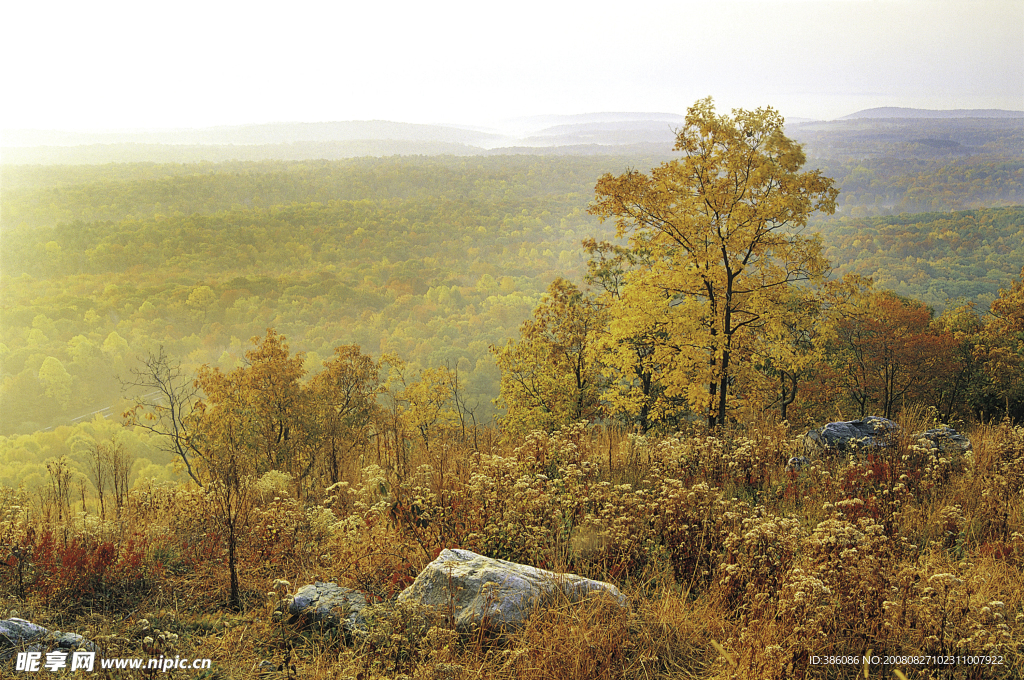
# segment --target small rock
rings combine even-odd
[[[920,443],[927,442],[931,448],[936,448],[941,454],[964,454],[972,450],[972,444],[968,438],[949,426],[943,426],[915,434],[913,438]]]
[[[798,471],[811,465],[811,460],[806,456],[795,456],[788,459],[786,467],[786,471]]]
[[[299,589],[289,601],[284,601],[282,607],[286,604],[288,613],[295,617],[307,617],[311,622],[327,625],[338,625],[344,615],[343,627],[348,631],[365,630],[366,624],[361,612],[367,605],[365,597],[358,591],[340,586],[333,582],[317,582]]]
[[[19,651],[42,651],[50,649],[57,649],[66,651],[83,650],[97,652],[98,648],[94,643],[77,634],[51,630],[19,618],[0,619],[0,662],[10,659]]]
[[[254,670],[256,671],[257,675],[263,676],[267,676],[277,672],[282,669],[279,665],[264,659],[258,664]]]

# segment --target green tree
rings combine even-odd
[[[202,323],[205,323],[209,310],[216,300],[216,295],[210,287],[205,285],[195,287],[190,294],[185,304],[190,310],[194,317]]]
[[[602,219],[615,218],[619,237],[628,236],[630,247],[645,264],[625,274],[624,291],[612,311],[614,317],[632,319],[611,333],[632,337],[639,333],[651,339],[652,361],[662,367],[660,379],[667,398],[685,397],[692,409],[705,415],[710,426],[724,424],[730,411],[730,386],[753,367],[757,342],[789,313],[790,290],[804,282],[819,282],[828,269],[819,240],[799,234],[814,211],[834,212],[838,190],[819,171],[799,172],[806,159],[799,145],[785,136],[782,116],[772,109],[734,110],[732,117],[716,114],[710,97],[690,107],[674,148],[683,155],[652,170],[650,176],[633,170],[617,177],[607,174],[598,181],[591,212]]]
[[[119,334],[115,331],[111,331],[105,339],[102,345],[102,351],[109,356],[113,358],[123,357],[129,349],[128,342]]]
[[[537,429],[551,431],[574,422],[597,418],[602,412],[600,397],[603,385],[597,345],[599,334],[604,328],[606,316],[593,297],[582,292],[574,284],[559,278],[550,285],[547,296],[535,310],[532,318],[522,324],[520,341],[509,340],[504,347],[491,347],[501,371],[501,390],[498,402],[508,410],[503,424],[509,429],[521,432]]]
[[[61,361],[54,357],[50,356],[43,361],[37,376],[44,387],[45,396],[55,401],[62,411],[68,407],[72,393],[72,377],[68,372]]]

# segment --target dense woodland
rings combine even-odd
[[[596,176],[633,167],[650,167],[658,157],[517,155],[490,157],[402,157],[332,161],[204,163],[195,165],[11,166],[3,167],[3,323],[0,329],[2,432],[29,435],[5,443],[5,481],[42,480],[45,459],[70,449],[52,428],[97,416],[117,416],[123,408],[121,384],[143,356],[162,348],[194,372],[204,363],[229,369],[240,361],[251,337],[273,327],[304,355],[310,375],[342,344],[355,344],[371,356],[394,353],[418,369],[445,366],[456,369],[480,423],[494,420],[500,373],[488,348],[503,345],[537,306],[551,281],[560,277],[585,286],[584,238],[612,238],[614,230],[588,213]],[[869,193],[873,212],[891,213],[915,195],[929,195],[929,207],[988,206],[1017,191],[1022,161],[984,162],[988,156],[959,158],[901,155],[845,161],[856,146],[829,160],[842,190],[836,217],[818,216],[812,222],[836,275],[854,273],[873,278],[877,287],[920,300],[938,312],[967,303],[982,317],[1000,289],[1009,287],[1024,261],[1024,210],[1014,207],[853,218]],[[155,450],[140,449],[150,473],[166,479],[172,461]],[[1000,136],[993,151],[1012,156],[1016,148]]]

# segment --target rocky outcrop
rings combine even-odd
[[[5,662],[21,651],[34,652],[44,652],[57,650],[66,652],[79,651],[97,652],[98,648],[94,643],[77,634],[51,630],[20,618],[9,618],[0,622],[0,662]]]
[[[892,445],[899,430],[899,426],[891,420],[875,416],[868,416],[863,419],[829,423],[820,429],[812,430],[805,435],[804,440],[805,453],[809,456],[814,457],[881,448]]]
[[[792,457],[786,469],[798,469],[808,463],[810,457],[826,457],[834,454],[876,449],[895,445],[901,429],[894,421],[875,416],[869,416],[859,420],[829,423],[820,429],[812,430],[803,437],[804,456]],[[949,426],[944,426],[912,435],[911,440],[919,445],[934,449],[943,454],[963,454],[972,450],[972,445],[968,438]]]
[[[453,619],[456,629],[464,631],[483,625],[492,630],[506,630],[521,627],[536,608],[560,593],[574,601],[596,596],[610,597],[622,607],[629,607],[628,601],[615,586],[604,582],[587,579],[573,574],[559,574],[534,567],[482,556],[469,550],[445,548],[435,560],[425,567],[413,583],[398,596],[398,602],[413,602]]]
[[[972,450],[972,444],[969,439],[952,428],[947,426],[938,427],[913,435],[914,440],[920,445],[935,449],[941,454],[945,455],[956,454],[964,454]]]

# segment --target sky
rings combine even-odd
[[[875,106],[1024,109],[1024,0],[615,0],[520,0],[490,3],[440,0],[351,0],[278,2],[205,0],[93,0],[8,2],[0,12],[0,128],[104,131],[202,127],[267,122],[367,120],[487,125],[519,116],[617,111],[679,113],[699,99],[712,95],[719,110],[773,106],[785,116],[830,119]]]

